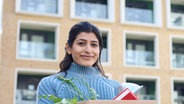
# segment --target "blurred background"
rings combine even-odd
[[[140,100],[157,100],[157,104],[184,104],[184,0],[0,0],[0,97],[1,95],[0,102],[3,104],[36,104],[36,92],[39,81],[44,77],[59,72],[59,62],[63,59],[65,52],[64,48],[71,26],[80,21],[88,21],[99,27],[103,38],[103,43],[104,45],[101,58],[102,64],[107,75],[112,79],[114,79],[122,83],[127,82],[135,83],[144,86],[137,95]]]

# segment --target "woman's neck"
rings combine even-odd
[[[89,76],[94,75],[99,75],[100,74],[99,70],[91,66],[83,66],[78,64],[74,62],[70,64],[72,65],[69,67],[69,70],[67,70],[67,73],[72,73],[80,75],[91,75]]]

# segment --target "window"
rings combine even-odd
[[[184,68],[184,41],[183,43],[184,39],[183,37],[172,37],[172,56],[171,54],[172,60],[172,67],[175,68],[180,69]]]
[[[126,14],[126,18],[125,16],[126,21],[135,21],[142,22],[151,23],[155,22],[152,20],[154,20],[153,15],[153,2],[151,1],[143,1],[139,0],[141,1],[130,0],[126,0],[126,12],[125,10]],[[146,15],[143,15],[144,14]]]
[[[174,98],[175,96],[174,102],[177,102],[175,103],[179,104],[182,103],[180,104],[184,103],[184,81],[183,83],[175,82],[174,83]]]
[[[127,80],[127,82],[135,83],[139,85],[143,85],[144,87],[139,91],[137,96],[139,100],[156,100],[155,90],[156,92],[155,85],[155,81],[147,81],[139,80],[141,81],[137,80]]]
[[[71,0],[71,17],[74,18],[85,18],[97,20],[108,21],[114,21],[114,0]]]
[[[32,104],[35,104],[36,102],[36,89],[40,80],[42,80],[40,79],[44,77],[45,76],[31,75],[18,74],[17,84],[16,97],[16,104],[24,104],[28,102],[32,102]]]
[[[62,4],[63,4],[62,0],[17,0],[16,11],[20,13],[26,13],[35,14],[44,15],[57,16],[61,16],[62,14]]]
[[[16,78],[17,76],[16,82],[15,93],[16,91],[15,96],[15,101],[16,103],[14,104],[36,104],[37,88],[38,84],[42,78],[52,74],[55,72],[50,72],[44,71],[44,73],[37,70],[39,72],[34,72],[33,69],[28,71],[29,70],[25,69],[23,70],[18,70],[17,73]]]
[[[159,82],[160,82],[158,77],[151,76],[137,75],[125,75],[125,82],[139,84],[137,85],[144,86],[136,93],[136,97],[137,96],[139,100],[156,100],[158,101],[157,104],[161,103],[160,102],[160,100],[158,99],[160,99],[159,95],[160,97],[159,88],[160,88],[159,85],[160,85]]]
[[[126,65],[137,66],[145,66],[152,67],[157,65],[156,60],[156,52],[155,47],[156,43],[155,36],[151,35],[144,35],[145,33],[141,34],[143,33],[124,33],[126,34],[126,38],[124,39],[126,39],[125,48],[126,48],[125,55],[125,61]]]
[[[160,8],[161,10],[160,0],[121,0],[121,18],[123,23],[134,23],[152,25],[156,25],[160,26],[161,22],[160,21],[161,12]]]
[[[24,23],[20,23],[19,35],[18,44],[19,44],[17,49],[18,53],[17,51],[18,58],[31,59],[43,60],[44,59],[51,60],[55,60],[57,57],[57,47],[56,49],[57,43],[57,27],[55,26],[46,26],[38,24]]]
[[[167,6],[168,12],[167,10],[168,14],[168,21],[167,21],[169,25],[168,26],[168,27],[175,28],[179,28],[177,29],[182,28],[184,28],[184,4],[183,0],[167,0]]]
[[[172,82],[171,80],[172,84],[171,82],[172,88],[171,87],[172,96],[172,104],[183,104],[184,102],[184,79],[180,78],[172,78]]]
[[[103,41],[103,47],[101,55],[101,60],[102,64],[108,64],[110,61],[110,52],[109,54],[110,50],[109,52],[110,48],[110,43],[109,45],[110,40],[109,35],[110,37],[109,32],[108,30],[101,30],[102,37]]]

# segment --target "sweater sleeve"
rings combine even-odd
[[[114,80],[115,93],[115,96],[118,95],[121,90],[121,85],[118,81]]]
[[[110,79],[110,81],[109,81],[112,86],[113,86],[114,90],[114,94],[115,96],[119,94],[121,86],[121,83],[115,80]]]
[[[50,99],[43,98],[41,97],[40,99],[40,96],[49,95],[55,95],[54,86],[53,82],[54,78],[54,76],[48,76],[50,77],[46,77],[41,80],[38,85],[37,92],[37,100],[36,98],[37,102],[36,104],[53,104],[53,101],[49,100]]]

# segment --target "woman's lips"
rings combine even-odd
[[[81,56],[82,58],[88,60],[92,58],[94,56],[82,55]]]

